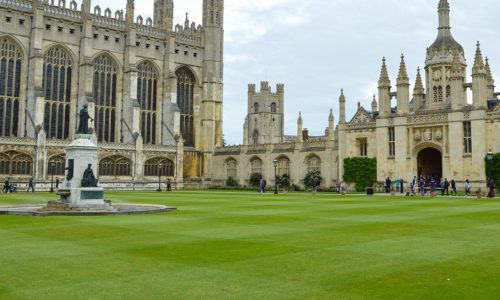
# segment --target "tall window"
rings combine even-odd
[[[395,156],[395,129],[396,128],[392,127],[388,129],[389,139],[389,156],[391,157]]]
[[[9,39],[5,38],[0,40],[0,136],[18,136],[19,113],[20,97],[20,86],[22,66],[22,54],[18,47]]]
[[[311,156],[307,161],[307,170],[308,172],[315,171],[320,171],[321,173],[321,163],[320,159],[316,156]]]
[[[465,122],[463,123],[464,131],[464,153],[472,153],[472,131],[471,122]]]
[[[259,143],[259,134],[257,130],[255,130],[252,136],[252,140],[254,145],[258,145]]]
[[[179,107],[181,115],[180,121],[180,125],[181,133],[183,137],[185,146],[195,146],[194,135],[194,101],[195,83],[195,79],[192,73],[186,68],[180,68],[176,73],[178,79],[177,88],[177,103]]]
[[[259,104],[258,103],[254,103],[254,113],[259,113]]]
[[[252,170],[252,174],[262,174],[262,161],[260,159],[256,158],[257,159],[252,160],[251,164]]]
[[[93,92],[95,104],[95,116],[94,121],[97,138],[99,142],[115,142],[116,107],[117,83],[117,66],[107,55],[101,55],[94,60]]]
[[[5,175],[32,175],[32,158],[25,154],[13,151],[4,153],[0,153],[0,174]]]
[[[276,113],[277,111],[277,107],[276,103],[273,102],[271,105],[271,111],[272,113]]]
[[[439,101],[438,100],[438,89],[435,85],[433,88],[434,103],[435,102]]]
[[[368,147],[368,143],[366,138],[364,139],[359,139],[360,156],[363,157],[365,157],[369,154],[367,153]]]
[[[71,94],[72,72],[72,62],[68,53],[62,47],[54,47],[47,51],[44,56],[43,77],[43,81],[45,97],[44,128],[46,132],[47,138],[66,139],[69,137],[70,125],[70,110]]]
[[[232,159],[227,162],[227,177],[229,178],[236,179],[237,169],[237,162],[233,159]]]
[[[49,176],[53,173],[55,175],[64,176],[65,174],[65,156],[63,155],[58,155],[60,156],[55,156],[49,159],[47,168]],[[52,166],[51,162],[54,162],[54,168],[52,171]]]
[[[170,160],[165,158],[157,157],[159,158],[155,158],[147,160],[144,167],[144,175],[147,176],[158,176],[160,170],[161,176],[168,177],[173,177],[174,175],[174,163]],[[160,165],[161,163],[161,167],[160,169]]]
[[[451,87],[452,86],[448,85],[446,87],[446,99],[448,100],[451,95]]]
[[[137,96],[141,109],[140,120],[142,137],[145,144],[156,144],[157,128],[156,126],[157,122],[157,102],[158,80],[159,76],[156,70],[152,64],[148,62],[143,62],[137,67],[138,71]]]
[[[286,175],[284,174],[290,175],[290,163],[289,159],[285,158],[282,158],[278,160],[278,168],[277,172],[279,176],[281,176]]]
[[[131,161],[127,158],[121,156],[112,156],[101,159],[99,163],[99,176],[130,176],[131,172]]]

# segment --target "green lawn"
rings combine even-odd
[[[40,218],[16,216],[0,216],[0,299],[295,299],[500,299],[500,201],[487,199],[394,197],[336,196],[297,194],[290,195],[180,192],[176,193],[128,193],[107,193],[106,197],[118,202],[152,203],[178,207],[178,211],[156,215],[93,217],[54,217]],[[0,205],[40,203],[53,196],[45,194],[0,194]]]

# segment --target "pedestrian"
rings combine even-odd
[[[10,179],[7,178],[4,183],[4,188],[3,186],[2,192],[5,191],[5,193],[8,193],[10,184]]]
[[[342,181],[341,184],[341,195],[346,195],[346,186],[344,181]]]
[[[444,191],[446,191],[446,195],[449,196],[449,183],[446,177],[444,181],[443,191],[443,195],[444,195]]]
[[[451,194],[452,196],[454,192],[456,197],[458,194],[457,195],[456,183],[454,179],[452,179],[451,184]]]
[[[494,198],[494,188],[495,186],[493,180],[490,178],[488,178],[487,183],[487,197],[490,198]]]
[[[264,178],[263,181],[263,193],[265,193],[265,189],[267,185],[267,182]]]
[[[465,186],[465,193],[466,197],[468,195],[470,196],[471,195],[470,190],[470,183],[468,179],[466,179]]]
[[[419,184],[420,192],[421,196],[425,196],[425,180],[423,176],[421,175],[419,182]]]
[[[169,178],[167,181],[167,191],[171,191],[171,182]]]
[[[390,193],[391,189],[391,181],[389,177],[387,177],[385,184],[386,189],[386,193]]]
[[[60,181],[58,177],[56,177],[56,183],[55,181],[56,187],[56,189],[60,189],[59,188]]]
[[[264,189],[263,179],[261,177],[259,184],[259,192],[262,193],[263,193]]]
[[[430,182],[431,193],[431,197],[434,197],[434,193],[436,185],[436,181],[432,176]]]
[[[27,191],[28,193],[31,187],[33,194],[35,191],[35,187],[34,189],[35,183],[33,178],[32,176],[29,180],[29,185]]]
[[[444,196],[444,181],[442,177],[440,180],[440,181],[439,185],[441,189],[442,196]]]
[[[395,184],[396,188],[396,192],[400,192],[400,187],[399,189],[400,183],[400,179],[396,179]]]
[[[339,181],[337,181],[337,194],[340,194],[341,192],[341,182]]]

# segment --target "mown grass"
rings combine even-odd
[[[0,299],[313,299],[500,299],[500,201],[490,199],[349,196],[294,194],[277,196],[270,194],[186,192],[164,193],[121,192],[105,194],[116,202],[151,203],[178,207],[178,211],[155,215],[93,217],[55,217],[39,218],[16,216],[0,216]],[[53,198],[47,194],[0,194],[0,205],[40,203]]]

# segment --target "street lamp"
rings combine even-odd
[[[490,148],[490,150],[487,154],[488,166],[488,176],[491,180],[492,175],[491,172],[492,165],[493,153]]]
[[[51,184],[50,193],[54,193],[53,184],[54,171],[55,165],[55,161],[51,160],[53,161],[50,161],[51,173]]]
[[[278,193],[277,184],[278,186],[277,179],[277,166],[278,162],[279,161],[275,160],[272,162],[274,163],[275,179],[275,189],[274,194],[278,194]]]
[[[161,192],[162,191],[161,188],[161,178],[162,164],[160,163],[158,167],[158,176],[159,178],[158,185],[159,183],[158,187],[157,192]]]

